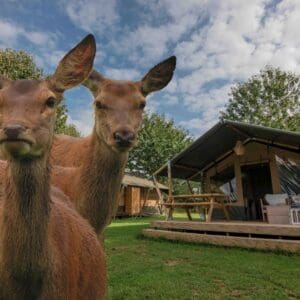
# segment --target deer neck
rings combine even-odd
[[[88,219],[91,224],[95,229],[97,233],[100,233],[108,223],[118,207],[119,193],[124,172],[128,157],[128,152],[119,153],[113,150],[101,139],[96,134],[94,130],[90,140],[90,150],[83,162],[80,179],[80,187],[83,187],[78,194],[79,204],[77,202],[81,215]]]
[[[25,290],[25,294],[29,297],[33,297],[41,291],[44,274],[47,268],[48,260],[47,244],[48,232],[48,225],[50,210],[49,181],[49,170],[48,161],[38,160],[33,161],[9,161],[7,167],[4,187],[4,198],[2,202],[1,235],[2,239],[0,243],[1,254],[0,254],[2,267],[9,271],[9,276],[18,287]]]

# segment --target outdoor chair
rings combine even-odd
[[[266,205],[264,205],[263,200],[264,199],[260,199],[261,210],[262,214],[263,222],[267,222],[268,221],[267,216],[267,212]]]
[[[260,199],[262,215],[263,219],[264,222],[284,224],[288,224],[289,222],[289,207],[288,203],[289,197],[287,194],[266,194],[264,198],[265,199]]]
[[[290,217],[290,223],[292,224],[299,225],[300,223],[300,194],[296,195],[294,195],[290,196],[291,200]]]

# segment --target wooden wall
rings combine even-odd
[[[120,215],[126,215],[130,216],[139,215],[144,207],[157,207],[158,201],[159,198],[155,189],[150,189],[141,187],[125,186],[120,196],[119,207],[118,211]]]

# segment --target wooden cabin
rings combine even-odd
[[[157,190],[153,182],[153,181],[143,178],[127,174],[123,177],[119,206],[117,212],[117,216],[147,216],[157,214],[159,213],[159,193],[163,193],[168,191],[167,187],[161,184],[157,185],[159,190]]]

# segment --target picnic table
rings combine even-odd
[[[167,201],[163,205],[167,208],[169,208],[169,212],[167,216],[168,221],[173,219],[173,212],[175,208],[185,208],[189,220],[193,220],[191,215],[190,210],[196,208],[201,209],[205,209],[206,213],[206,222],[210,222],[212,217],[213,209],[218,208],[222,209],[226,220],[230,220],[228,209],[229,204],[225,204],[224,201],[229,199],[229,196],[221,193],[205,193],[201,194],[193,194],[175,195],[169,196]],[[187,200],[184,202],[178,202],[178,200]]]

